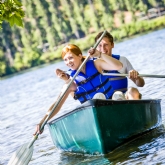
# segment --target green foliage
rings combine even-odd
[[[24,67],[23,58],[21,54],[22,53],[18,53],[18,51],[15,55],[14,64],[15,69],[18,71],[22,70]]]
[[[113,35],[115,39],[120,40],[124,38],[132,36],[138,34],[145,32],[149,32],[148,31],[157,29],[165,26],[165,20],[164,22],[165,17],[160,17],[149,21],[148,20],[144,21],[132,22],[132,23],[121,26],[118,30],[112,32]]]
[[[69,42],[77,45],[84,51],[88,50],[92,46],[94,45],[94,38],[98,32],[105,30],[111,32],[114,37],[115,41],[120,41],[128,37],[148,31],[160,28],[165,26],[164,16],[154,19],[141,21],[137,20],[136,14],[140,13],[146,16],[148,9],[155,5],[156,0],[145,1],[143,0],[138,1],[138,0],[87,0],[83,1],[67,0],[21,0],[21,4],[18,0],[0,0],[0,27],[3,27],[0,33],[0,62],[0,73],[2,76],[9,74],[35,66],[42,64],[51,62],[61,58],[61,51],[64,45]],[[20,28],[16,26],[11,28],[5,21],[6,20],[12,27],[14,24],[22,27],[24,22],[24,28]],[[163,7],[165,3],[165,0],[161,0],[157,3]],[[23,6],[25,6],[25,14],[23,10]],[[143,17],[141,16],[137,18]]]
[[[40,54],[37,52],[33,50],[33,51],[26,49],[25,48],[24,53],[25,54],[17,52],[15,55],[14,64],[14,68],[18,71],[29,68],[35,66],[39,65],[40,64],[39,57],[40,59]]]
[[[18,26],[19,26],[23,27],[23,23],[22,19],[25,15],[23,10],[22,8],[22,4],[17,0],[4,0],[4,2],[0,1],[0,27],[2,26],[2,22],[5,21],[9,22],[11,27],[12,26],[15,24]]]
[[[80,47],[82,49],[80,50],[86,51],[87,50],[95,44],[94,37],[95,37],[97,33],[92,33],[94,34],[91,34],[87,36],[84,38],[77,40],[71,40],[70,43],[74,44]]]
[[[49,63],[54,60],[56,59],[55,54],[54,52],[46,52],[44,53],[43,53],[40,59],[41,63]]]
[[[122,37],[126,37],[126,34],[124,30],[120,31],[120,32],[119,34],[119,30],[114,30],[110,33],[113,35],[114,41],[120,41]]]
[[[5,60],[3,55],[3,51],[1,49],[0,51],[0,77],[6,73],[6,65]]]
[[[0,61],[0,77],[5,74],[6,70],[6,63],[4,61]]]

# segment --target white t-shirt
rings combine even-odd
[[[128,74],[130,70],[134,70],[133,66],[132,65],[126,57],[122,56],[121,55],[119,61],[123,64],[123,68],[120,70],[118,70],[119,72],[124,74]]]

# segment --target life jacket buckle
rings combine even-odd
[[[100,89],[98,86],[96,89],[96,91]]]

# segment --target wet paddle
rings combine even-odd
[[[137,75],[140,77],[144,77],[157,78],[165,78],[165,75],[156,75],[142,74]],[[129,74],[125,74],[115,73],[102,73],[103,75],[114,76],[129,76]]]
[[[13,155],[9,161],[8,165],[27,165],[30,161],[32,157],[33,151],[33,143],[35,142],[39,135],[39,133],[37,133],[33,138],[31,142],[29,143],[27,143],[21,146]],[[49,118],[52,114],[56,108],[60,103],[67,91],[70,86],[80,71],[87,61],[90,55],[88,55],[80,66],[79,68],[73,77],[68,84],[68,85],[65,91],[62,92],[60,97],[59,98],[56,102],[49,114],[41,126],[40,130],[43,130],[44,126],[45,126],[49,119]],[[99,39],[96,43],[93,48],[96,49],[96,48],[106,33],[106,31],[105,30]]]

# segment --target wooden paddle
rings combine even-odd
[[[140,77],[144,77],[157,78],[165,78],[165,75],[156,75],[142,74],[137,75]],[[103,75],[114,76],[129,76],[129,74],[125,74],[115,73],[102,73]]]
[[[35,142],[39,135],[39,133],[37,133],[33,138],[31,142],[29,143],[27,143],[23,145],[14,153],[9,162],[8,165],[27,165],[30,161],[32,157],[33,151],[33,143]],[[80,66],[79,68],[73,77],[68,84],[68,85],[65,91],[62,92],[60,97],[56,102],[51,111],[41,126],[40,131],[43,130],[44,127],[49,119],[49,118],[52,114],[63,98],[68,89],[80,71],[87,61],[90,55],[88,55]],[[106,33],[106,31],[105,30],[99,39],[96,43],[93,48],[96,49],[96,48]]]

